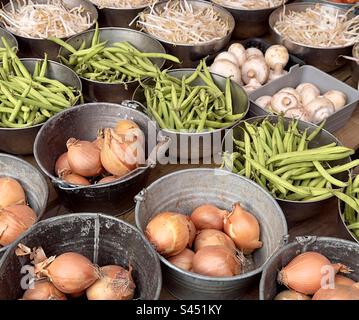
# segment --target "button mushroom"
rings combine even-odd
[[[345,93],[342,92],[337,90],[333,90],[326,92],[324,95],[324,97],[328,99],[334,104],[335,110],[336,111],[343,109],[347,102],[347,98],[345,94]]]
[[[209,71],[213,73],[218,74],[224,77],[229,77],[234,81],[240,85],[242,85],[243,84],[241,78],[241,72],[239,68],[233,63],[228,60],[217,60],[210,66]]]
[[[256,100],[255,99],[255,103],[259,106],[264,109],[270,109],[272,97],[270,96],[263,96],[261,97]]]
[[[327,118],[335,112],[335,108],[333,103],[328,99],[324,97],[317,97],[317,98],[313,100],[308,104],[304,106],[305,110],[307,111],[312,122],[316,123],[321,122]]]
[[[300,84],[296,89],[300,95],[303,106],[307,105],[308,104],[315,99],[320,96],[320,92],[319,88],[314,85],[310,83],[302,83],[304,84]]]
[[[283,92],[291,94],[295,96],[300,103],[301,101],[301,97],[297,90],[293,88],[289,87],[287,87],[282,89],[278,92]]]
[[[256,81],[262,85],[268,80],[269,72],[269,68],[266,63],[264,59],[258,56],[254,56],[246,61],[243,66],[242,69],[242,79],[245,84],[249,84],[252,79],[256,79]]]
[[[216,57],[214,61],[215,62],[219,60],[227,60],[233,63],[234,64],[238,67],[239,67],[239,63],[235,55],[229,52],[220,52]]]
[[[271,70],[269,77],[269,81],[272,81],[276,79],[281,77],[287,73],[284,69],[287,64],[289,60],[289,55],[288,51],[284,46],[280,45],[274,45],[270,47],[266,50],[265,56],[265,60]]]
[[[234,43],[229,47],[228,52],[232,54],[236,57],[239,66],[242,67],[247,58],[246,55],[246,50],[242,44],[238,43]]]
[[[250,93],[256,90],[262,86],[261,83],[258,82],[256,78],[252,78],[247,85],[243,87],[246,92],[249,93]]]
[[[271,102],[271,107],[275,112],[280,113],[285,113],[288,109],[301,107],[299,102],[295,96],[289,93],[283,92],[279,92],[273,96]]]
[[[262,58],[264,58],[264,55],[262,51],[261,50],[254,47],[251,47],[246,49],[246,55],[247,59],[250,59],[251,57],[258,56]]]
[[[304,121],[310,122],[311,121],[310,117],[308,113],[304,108],[300,107],[297,107],[288,109],[284,112],[284,116],[289,118],[293,118],[298,119]]]

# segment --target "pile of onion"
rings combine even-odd
[[[0,246],[4,246],[8,245],[18,238],[22,234],[31,226],[36,222],[36,214],[26,203],[26,199],[25,192],[20,183],[14,179],[9,177],[0,177]]]
[[[55,164],[55,174],[63,180],[70,184],[77,185],[106,184],[114,181],[129,173],[140,165],[144,163],[144,145],[145,141],[143,132],[136,123],[130,120],[121,119],[117,123],[115,128],[107,128],[100,130],[97,139],[93,141],[78,140],[75,138],[69,138],[66,144],[68,151],[60,155]]]
[[[309,300],[312,295],[312,300],[359,300],[359,284],[349,278],[339,274],[340,272],[345,273],[349,273],[350,269],[339,263],[333,264],[323,255],[317,252],[305,252],[297,256],[288,263],[278,274],[277,279],[279,283],[284,285],[289,289],[279,293],[274,300]]]
[[[190,216],[175,212],[163,212],[156,215],[148,224],[145,231],[147,237],[159,254],[166,258],[168,262],[183,270],[207,276],[216,277],[228,277],[235,276],[243,272],[243,261],[239,260],[240,250],[245,254],[251,254],[255,249],[260,248],[262,244],[259,240],[260,232],[259,224],[256,218],[251,214],[243,209],[239,204],[235,204],[231,213],[227,211],[210,204],[205,204],[195,209]]]

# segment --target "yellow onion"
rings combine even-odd
[[[91,185],[91,183],[85,178],[77,174],[69,172],[63,172],[60,177],[63,180],[68,183],[75,185]]]
[[[224,233],[218,230],[214,229],[207,229],[200,231],[197,236],[194,243],[194,247],[195,253],[204,247],[209,246],[224,246],[228,248],[234,252],[236,251],[236,247],[233,241],[233,240]]]
[[[86,290],[86,295],[89,300],[129,300],[133,299],[136,286],[131,276],[132,268],[128,270],[116,265],[109,265],[100,268],[100,278]]]
[[[179,268],[187,271],[191,271],[193,262],[193,258],[195,254],[193,251],[187,248],[186,248],[180,253],[172,257],[168,258],[168,261],[174,265]]]
[[[101,173],[102,169],[100,158],[100,149],[95,146],[92,142],[86,141],[82,141],[71,138],[67,142],[68,153],[67,158],[72,172],[84,177],[89,177],[96,176]]]
[[[197,208],[193,211],[191,215],[191,219],[195,226],[199,230],[208,229],[212,229],[223,230],[223,223],[225,215],[229,213],[225,210],[221,210],[215,206],[209,204],[205,204]]]
[[[337,274],[335,277],[335,285],[338,285],[351,286],[355,284],[355,283],[356,282],[351,279],[347,277],[340,275]]]
[[[71,170],[70,166],[68,162],[67,156],[67,152],[65,152],[58,158],[55,164],[55,174],[60,177],[64,172],[71,172]]]
[[[125,135],[130,131],[133,129],[139,128],[137,124],[134,121],[126,119],[122,119],[118,121],[114,129],[115,131],[118,135]]]
[[[35,223],[37,217],[34,211],[29,207],[25,205],[14,205],[0,210],[0,244],[4,246],[10,244],[15,240],[31,226]]]
[[[24,293],[22,299],[25,300],[67,300],[65,294],[58,290],[52,283],[47,280],[39,280],[34,283],[34,287],[32,288],[27,289]]]
[[[98,184],[104,184],[109,183],[115,181],[119,179],[119,177],[113,176],[109,176],[105,177],[98,181]]]
[[[57,289],[67,294],[77,293],[87,289],[89,287],[99,278],[99,273],[97,268],[93,265],[89,259],[80,254],[73,252],[67,252],[55,258],[55,260],[46,268],[45,272]]]
[[[189,238],[188,247],[191,248],[195,239],[197,232],[195,226],[191,220],[190,217],[186,216],[187,222],[189,233]]]
[[[292,290],[286,290],[281,292],[273,299],[276,300],[311,300],[311,298],[306,295],[296,292]]]
[[[320,288],[314,295],[312,299],[315,300],[359,300],[359,290],[354,286],[340,285],[336,285],[334,289],[324,288]]]
[[[102,131],[104,130],[99,130],[99,133],[97,137],[92,143],[100,150],[102,149],[104,141],[103,133]]]
[[[26,199],[24,190],[20,184],[20,183],[15,180],[15,179],[7,177],[1,177],[0,180],[0,209],[17,204],[24,204],[26,203]]]
[[[223,246],[206,246],[201,249],[194,255],[193,260],[193,272],[203,275],[207,276],[220,277],[228,277],[235,276],[241,273],[241,265],[239,260],[236,255],[232,250],[227,247]]]
[[[259,241],[260,235],[260,227],[258,221],[255,216],[245,210],[238,203],[234,205],[233,211],[225,217],[224,222],[224,230],[227,235],[232,239],[238,248],[242,250],[244,254],[251,254],[255,250],[262,247],[262,243],[263,242]]]
[[[189,242],[189,231],[187,219],[184,215],[172,212],[164,212],[155,216],[149,223],[146,228],[145,233],[148,239],[158,252],[165,257],[175,256],[184,250],[187,246]]]

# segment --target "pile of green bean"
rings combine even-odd
[[[91,43],[88,44],[85,39],[77,50],[69,44],[60,39],[54,38],[49,39],[53,41],[68,50],[70,53],[68,57],[60,56],[61,61],[66,65],[73,69],[78,75],[89,80],[107,83],[126,83],[148,77],[156,77],[158,68],[149,58],[160,58],[180,63],[179,59],[169,54],[142,52],[127,42],[114,42],[111,46],[107,46],[107,41],[100,41],[100,31],[97,24]]]
[[[233,172],[253,180],[277,198],[294,201],[318,201],[327,199],[333,196],[342,188],[346,187],[348,183],[339,180],[332,176],[352,169],[359,165],[359,159],[343,165],[331,166],[331,161],[345,159],[355,152],[351,149],[333,143],[312,149],[308,144],[320,133],[324,123],[310,134],[307,128],[303,133],[298,130],[298,120],[292,120],[286,129],[283,117],[279,117],[278,123],[273,123],[266,119],[259,123],[244,123],[243,136],[241,140],[234,139],[235,153],[224,153],[224,164],[227,168],[231,168]]]
[[[144,85],[144,92],[146,99],[147,112],[154,118],[162,129],[174,130],[184,132],[202,132],[206,130],[210,131],[231,126],[234,122],[243,118],[244,114],[233,114],[232,96],[231,89],[231,80],[227,77],[225,93],[215,84],[204,60],[202,60],[194,73],[187,77],[185,76],[179,79],[168,74],[166,70],[160,72],[155,80],[155,85]],[[202,85],[190,85],[199,77],[204,84]]]
[[[0,127],[7,128],[23,128],[32,126],[44,122],[55,114],[75,104],[82,97],[78,89],[69,87],[56,80],[47,78],[46,73],[48,61],[46,56],[42,62],[37,63],[33,74],[31,74],[17,56],[14,50],[10,48],[5,38],[1,38],[2,42],[7,49],[0,60],[2,64],[0,67]]]

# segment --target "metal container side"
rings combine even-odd
[[[15,36],[14,36],[8,31],[7,30],[0,27],[0,47],[2,48],[4,47],[2,42],[1,39],[3,36],[11,47],[13,48],[14,46],[18,51],[18,48],[19,46]],[[0,7],[1,9],[1,5]]]
[[[357,242],[359,245],[359,237],[356,237],[353,233],[348,227],[347,223],[345,222],[344,213],[344,203],[340,200],[338,198],[338,223],[342,232],[345,234],[347,239]]]

